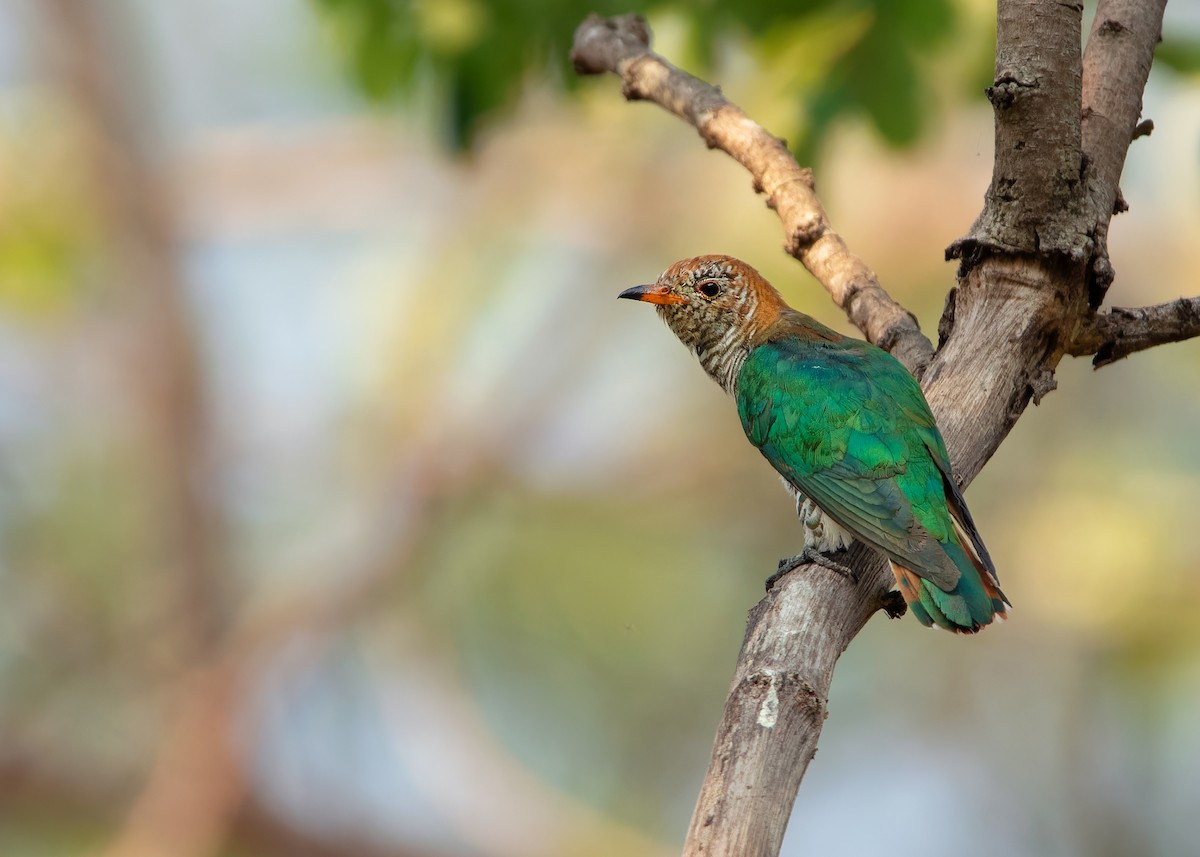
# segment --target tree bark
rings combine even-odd
[[[1096,248],[1091,265],[1089,300],[1093,309],[1099,306],[1114,276],[1107,254],[1107,232],[1111,216],[1127,209],[1118,187],[1129,140],[1151,133],[1153,122],[1139,124],[1144,86],[1149,74],[1153,48],[1161,39],[1161,26],[1166,0],[1108,0],[1098,6],[1082,61],[1082,146],[1088,169],[1088,200],[1096,225],[1093,240]]]
[[[1106,312],[1094,315],[1089,322],[1078,330],[1069,352],[1076,356],[1094,354],[1093,363],[1097,369],[1139,351],[1159,345],[1186,340],[1200,335],[1200,297],[1184,298],[1158,305],[1136,308],[1113,307]]]
[[[966,238],[956,245],[956,255],[970,255],[981,248],[1070,254],[1085,238],[1078,233],[1082,160],[1080,119],[1081,81],[1080,33],[1082,5],[1034,0],[1011,0],[998,4],[995,81],[985,92],[996,113],[993,175],[983,211]]]
[[[1054,369],[1065,354],[1123,354],[1200,333],[1196,299],[1162,307],[1094,314],[1112,273],[1103,240],[1119,194],[1117,183],[1134,130],[1165,3],[1102,0],[1086,53],[1079,53],[1082,6],[1033,0],[1000,0],[996,76],[988,95],[995,111],[997,154],[984,208],[969,233],[946,252],[962,261],[939,328],[939,347],[932,356],[910,313],[891,300],[870,271],[833,231],[815,193],[810,172],[799,167],[783,145],[710,86],[679,70],[651,51],[649,29],[640,17],[589,18],[578,28],[572,57],[579,74],[616,73],[630,100],[651,100],[694,125],[709,145],[726,151],[746,167],[783,222],[789,252],[804,264],[868,339],[888,349],[919,376],[947,444],[959,481],[965,486],[983,467],[1028,405],[1055,388]],[[881,557],[856,544],[848,563],[858,574],[855,582],[816,566],[803,566],[780,579],[750,614],[748,627],[684,849],[684,855],[777,855],[800,782],[815,752],[836,660],[878,608],[890,605],[891,575]]]

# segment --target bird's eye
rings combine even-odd
[[[715,281],[709,279],[698,284],[696,288],[699,293],[706,298],[711,299],[716,297],[721,291],[720,285]]]

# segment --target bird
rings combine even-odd
[[[846,548],[856,539],[885,555],[909,611],[923,624],[969,635],[1006,616],[1010,603],[999,586],[996,570],[957,484],[943,438],[918,382],[892,355],[870,343],[841,334],[787,305],[778,291],[749,264],[727,255],[705,255],[674,262],[654,283],[625,289],[617,297],[651,303],[670,329],[698,359],[705,372],[733,398],[747,438],[771,464],[794,495],[804,530],[804,552],[795,558],[849,571],[826,556]]]

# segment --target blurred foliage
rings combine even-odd
[[[784,96],[796,105],[797,127],[782,130],[798,134],[796,150],[809,163],[837,118],[861,113],[890,146],[910,146],[927,125],[933,72],[925,61],[949,45],[960,21],[953,0],[806,0],[789,4],[760,0],[731,3],[684,4],[654,0],[641,7],[653,26],[658,18],[676,15],[684,19],[686,51],[673,59],[699,75],[720,77],[721,48],[740,41],[767,64],[786,50],[790,66],[783,74],[798,83]],[[607,16],[628,11],[628,4],[608,0],[317,0],[331,24],[356,82],[374,100],[411,96],[428,85],[445,108],[444,125],[448,144],[458,149],[469,148],[488,115],[515,102],[525,79],[551,70],[555,78],[572,87],[577,80],[567,60],[574,30],[591,11]],[[832,22],[843,22],[838,39],[802,53],[787,47],[810,31],[829,33]]]
[[[730,570],[754,565],[735,553],[705,525],[699,509],[678,503],[664,511],[657,502],[517,494],[492,489],[449,521],[447,536],[423,563],[428,584],[426,613],[451,632],[473,689],[498,736],[521,759],[533,759],[538,775],[644,829],[670,831],[678,808],[667,799],[676,792],[681,759],[693,759],[691,775],[700,776],[704,759],[692,749],[704,746],[719,711],[731,651],[735,651],[743,629],[727,620],[728,604],[747,601],[746,578]],[[570,747],[572,734],[588,734],[589,752],[577,755],[540,753],[544,746]],[[587,759],[599,751],[611,770],[601,777]],[[688,604],[688,622],[669,621],[683,603]],[[630,716],[644,727],[636,732],[621,726]],[[680,718],[680,709],[706,713],[704,717]],[[530,700],[536,700],[537,716],[530,718]],[[686,594],[698,588],[704,597]]]
[[[0,125],[0,305],[28,316],[48,316],[63,308],[95,250],[97,238],[95,214],[87,199],[87,184],[73,128],[60,111],[42,108],[15,97],[2,106]]]
[[[1180,74],[1195,74],[1200,73],[1200,39],[1164,38],[1155,51],[1155,65],[1164,66]]]

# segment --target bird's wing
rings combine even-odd
[[[945,590],[956,585],[959,574],[938,543],[948,540],[953,527],[943,487],[943,467],[950,472],[945,450],[919,386],[903,367],[886,353],[853,339],[840,343],[815,343],[785,339],[761,345],[751,351],[740,373],[735,391],[740,416],[747,436],[787,481],[853,534]]]

